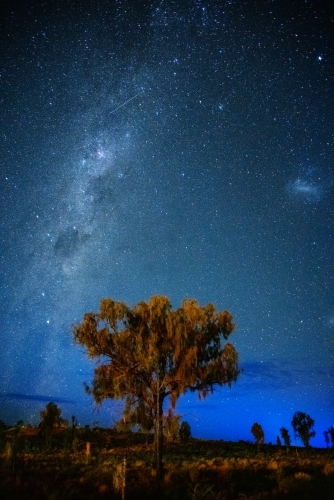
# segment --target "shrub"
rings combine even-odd
[[[323,473],[327,476],[334,475],[334,463],[333,462],[329,462],[324,465]]]

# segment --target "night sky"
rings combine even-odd
[[[266,441],[275,442],[282,425],[292,433],[291,420],[295,411],[307,412],[315,421],[316,438],[310,444],[325,447],[323,431],[334,424],[334,298],[333,66],[334,16],[325,2],[301,1],[182,0],[132,1],[1,1],[0,143],[1,220],[0,419],[12,424],[18,420],[38,424],[40,412],[50,400],[61,406],[65,419],[75,414],[81,424],[111,425],[120,415],[120,403],[107,403],[97,412],[91,398],[85,394],[83,383],[92,381],[95,362],[88,360],[82,348],[74,345],[70,326],[80,322],[85,312],[99,310],[100,298],[109,297],[133,305],[154,295],[167,295],[176,309],[187,296],[231,312],[237,326],[230,339],[238,351],[243,372],[232,388],[222,387],[204,401],[187,394],[179,399],[177,410],[191,425],[193,437],[252,441],[251,426],[257,420],[263,427]]]

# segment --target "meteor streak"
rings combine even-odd
[[[138,93],[134,96],[126,101],[110,112],[110,114],[113,114],[114,113],[119,109],[124,106],[131,101],[144,92],[145,91],[142,91]]]

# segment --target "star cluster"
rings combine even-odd
[[[250,429],[255,420],[262,425],[269,440],[275,440],[280,426],[289,427],[294,411],[306,411],[315,419],[318,445],[323,446],[322,432],[333,424],[333,188],[333,45],[331,13],[313,1],[289,2],[206,1],[202,0],[134,2],[129,0],[111,0],[107,2],[14,2],[2,6],[1,45],[1,187],[2,199],[1,234],[1,330],[0,377],[3,420],[37,421],[46,400],[62,402],[64,414],[77,414],[82,425],[96,419],[91,413],[91,402],[82,389],[82,382],[91,380],[94,366],[72,342],[70,328],[88,311],[98,311],[100,298],[111,297],[132,304],[156,294],[166,294],[176,308],[185,296],[232,311],[237,327],[231,339],[238,349],[243,373],[235,386],[217,391],[210,399],[199,403],[193,394],[180,399],[178,410],[191,423],[194,436],[230,439],[251,439]],[[101,422],[108,426],[120,408],[110,405],[100,414]]]

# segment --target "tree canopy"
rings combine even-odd
[[[194,299],[185,299],[179,309],[173,311],[169,298],[162,296],[154,296],[147,303],[143,301],[131,308],[124,303],[109,299],[102,299],[99,313],[86,313],[82,322],[73,327],[74,340],[85,347],[90,358],[98,358],[99,363],[95,371],[92,386],[86,388],[99,405],[107,398],[116,398],[125,399],[132,404],[140,404],[147,408],[147,415],[152,413],[156,426],[157,462],[159,462],[162,448],[163,402],[168,398],[173,409],[179,396],[188,390],[197,392],[201,398],[214,390],[215,385],[229,385],[236,380],[239,374],[238,355],[232,344],[222,341],[228,339],[235,327],[231,314],[227,311],[216,311],[212,303],[202,307]]]
[[[306,448],[310,447],[309,446],[310,439],[315,436],[316,432],[312,430],[314,426],[314,421],[308,414],[298,411],[293,415],[292,424],[295,434],[295,436],[301,440]]]

